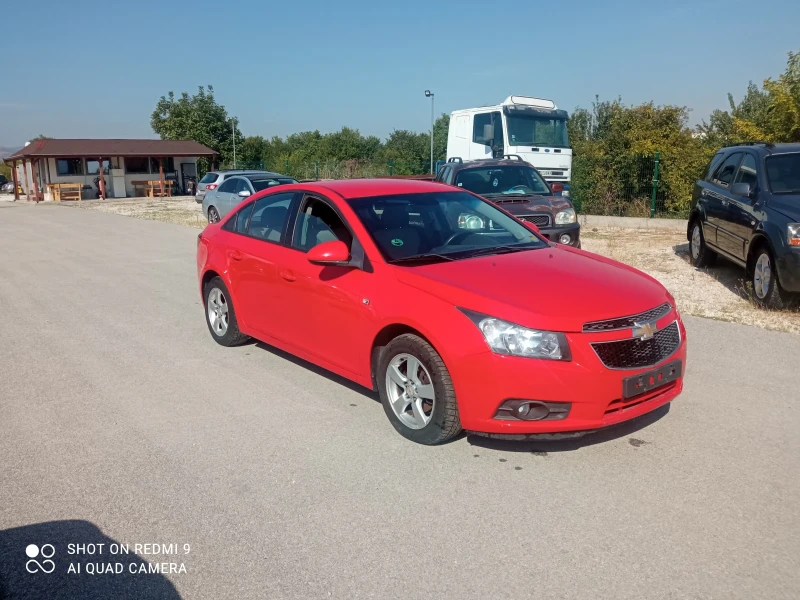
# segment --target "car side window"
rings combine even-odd
[[[282,238],[284,229],[288,219],[289,209],[294,193],[290,192],[279,194],[272,194],[259,199],[254,204],[247,230],[248,235],[263,240],[273,242],[280,242]]]
[[[707,170],[705,180],[710,182],[717,169],[721,164],[725,155],[721,152],[718,152],[712,159]]]
[[[728,188],[733,180],[737,167],[743,156],[743,153],[740,152],[732,154],[722,163],[713,177],[712,182],[721,187]]]
[[[486,144],[490,141],[484,137],[484,125],[494,125],[494,134],[493,145],[500,147],[504,145],[503,141],[502,122],[502,118],[500,112],[494,112],[490,113],[475,114],[473,124],[473,143]]]
[[[755,157],[748,153],[744,157],[734,180],[734,183],[746,183],[750,185],[752,190],[755,188],[757,181],[757,166]]]
[[[444,182],[449,185],[453,185],[454,176],[457,169],[453,168],[449,168],[447,175],[447,177]]]
[[[233,193],[237,182],[237,180],[233,178],[228,179],[222,183],[218,190],[221,193]]]
[[[246,181],[244,178],[235,178],[235,187],[233,191],[234,194],[238,194],[240,192],[244,190],[250,191]]]
[[[444,181],[445,176],[450,167],[444,166],[443,166],[439,171],[436,176],[435,181],[439,182]]]
[[[320,243],[336,240],[343,241],[350,249],[352,244],[352,236],[343,221],[332,207],[326,202],[316,197],[309,197],[303,203],[297,218],[291,246],[305,253]]]

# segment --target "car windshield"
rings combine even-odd
[[[520,145],[535,146],[546,146],[562,148],[569,148],[567,129],[567,123],[565,119],[558,119],[541,116],[525,115],[507,115],[508,143],[512,146]]]
[[[210,172],[205,174],[199,182],[199,183],[206,184],[216,181],[218,174],[214,172]]]
[[[517,221],[499,210],[491,204],[465,192],[454,191],[399,195],[352,199],[349,203],[387,261],[408,264],[464,259],[474,256],[522,251],[547,247],[546,243]]]
[[[472,168],[461,170],[455,180],[455,185],[477,194],[487,197],[506,195],[523,195],[534,194],[547,195],[551,193],[547,185],[538,173],[533,168],[525,166],[497,166],[493,167]]]
[[[790,153],[792,154],[775,155],[771,156],[766,159],[766,170],[769,182],[770,190],[776,194],[800,194],[800,153]]]
[[[297,183],[294,179],[288,178],[277,178],[274,177],[270,178],[250,179],[255,191],[257,192],[280,185]]]

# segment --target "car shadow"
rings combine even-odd
[[[749,302],[753,302],[753,297],[752,290],[748,287],[746,275],[744,269],[719,256],[713,267],[699,268],[693,266],[691,267],[697,271],[708,274],[729,290],[741,298]],[[690,244],[687,242],[673,246],[673,250],[676,256],[683,260],[691,265],[690,252]]]
[[[653,424],[669,413],[671,404],[669,403],[637,418],[578,437],[558,440],[548,439],[544,436],[520,440],[497,438],[491,438],[473,433],[467,433],[467,440],[470,445],[483,448],[507,452],[547,453],[570,452],[586,447],[611,441],[631,435]],[[632,438],[630,443],[635,446],[646,443]]]
[[[66,520],[38,523],[0,531],[0,598],[4,600],[27,600],[42,599],[55,600],[96,599],[135,600],[148,598],[170,600],[180,600],[180,596],[173,584],[161,573],[150,572],[156,565],[133,553],[134,548],[132,540],[128,552],[123,552],[125,545],[104,535],[100,529],[90,522],[81,520]],[[69,553],[69,544],[94,544],[95,554]],[[182,562],[180,555],[159,556],[159,562]],[[99,543],[103,544],[101,553],[97,553]]]
[[[296,356],[260,341],[254,341],[253,345],[258,348],[290,362],[340,385],[341,385],[370,399],[380,403],[380,399],[377,393],[366,388],[348,379],[334,373]]]

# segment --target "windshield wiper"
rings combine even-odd
[[[451,257],[440,254],[430,253],[419,254],[395,259],[388,261],[391,264],[419,262],[443,260],[447,261],[451,261],[455,260]]]
[[[504,254],[524,251],[536,248],[538,246],[497,246],[491,247],[482,248],[470,251],[466,251],[463,253],[459,253],[459,258],[467,258],[479,256],[483,256],[497,254]]]

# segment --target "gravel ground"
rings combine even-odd
[[[755,306],[751,291],[743,280],[744,274],[740,268],[721,259],[712,269],[695,269],[689,261],[689,247],[684,235],[677,231],[629,229],[603,227],[582,230],[583,249],[607,256],[641,270],[658,279],[674,296],[682,313],[725,321],[741,323],[772,330],[800,333],[800,311],[766,311]],[[161,199],[144,198],[71,203],[72,206],[139,218],[173,223],[201,229],[206,225],[201,206],[191,197],[176,197]]]

